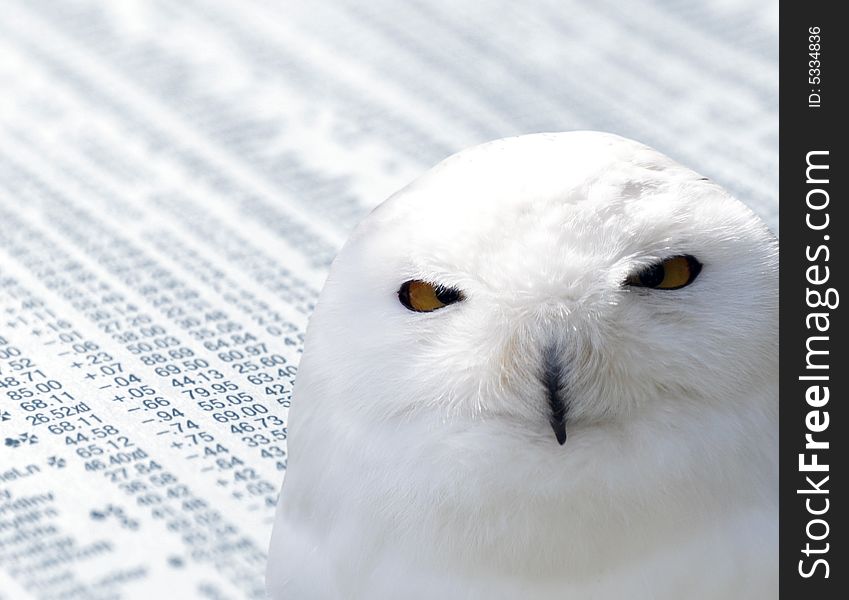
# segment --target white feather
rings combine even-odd
[[[613,135],[591,132],[528,135],[491,142],[452,156],[378,207],[357,229],[336,260],[309,326],[290,416],[289,464],[270,547],[267,586],[274,600],[397,599],[764,599],[777,597],[777,241],[753,213],[714,184],[647,147]],[[538,375],[544,348],[555,346],[568,370],[569,394],[568,441],[559,446],[548,423],[549,407]],[[641,266],[679,253],[696,256],[704,268],[692,285],[672,291],[629,288],[622,281]],[[460,288],[466,299],[431,313],[408,312],[398,301],[397,290],[408,279],[421,279]]]

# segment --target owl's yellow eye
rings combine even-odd
[[[683,288],[693,282],[700,272],[702,267],[701,263],[694,257],[690,255],[682,255],[669,258],[644,268],[627,279],[626,284],[633,286],[657,289],[672,290]]]
[[[433,284],[419,280],[410,280],[402,284],[398,292],[399,301],[409,310],[417,312],[430,312],[464,299],[460,291],[453,288]]]

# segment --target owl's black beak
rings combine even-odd
[[[564,370],[558,353],[554,347],[548,347],[544,353],[541,379],[545,389],[550,411],[549,421],[558,442],[561,446],[566,442],[567,436],[566,425],[569,405],[566,385],[564,383]]]

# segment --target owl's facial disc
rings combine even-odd
[[[564,445],[567,438],[567,422],[570,405],[568,379],[563,358],[564,354],[555,343],[542,347],[538,378],[544,391],[549,423],[559,444]],[[622,283],[622,288],[646,288],[664,293],[689,286],[699,276],[703,264],[691,254],[680,254],[635,269]],[[406,281],[401,285],[397,292],[399,302],[410,311],[418,313],[431,313],[465,300],[463,292],[451,286],[414,279]]]

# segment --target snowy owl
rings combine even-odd
[[[453,155],[383,203],[361,223],[337,257],[310,322],[290,413],[290,456],[271,541],[267,577],[268,590],[274,600],[399,599],[639,600],[768,599],[777,598],[778,433],[777,240],[753,213],[716,184],[644,145],[607,133],[573,132],[522,136],[490,142]]]

